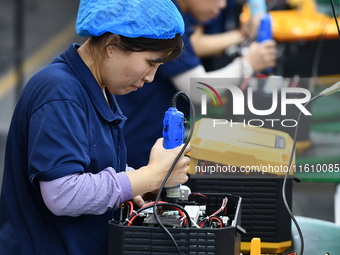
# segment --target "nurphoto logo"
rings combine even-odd
[[[259,127],[270,124],[272,128],[279,123],[283,127],[294,127],[298,125],[296,119],[287,117],[288,112],[301,113],[306,116],[311,116],[310,111],[303,105],[311,99],[311,93],[308,89],[301,87],[292,87],[286,86],[283,82],[279,86],[271,84],[267,81],[263,81],[257,82],[256,86],[249,86],[244,90],[232,82],[228,79],[200,79],[205,81],[204,82],[197,79],[192,79],[192,86],[194,82],[195,89],[192,89],[191,92],[197,99],[200,95],[200,112],[203,118],[209,114],[209,108],[216,107],[222,107],[232,109],[232,116],[238,116],[238,121],[246,125]],[[225,124],[232,121],[225,118],[221,118],[213,122],[217,124]],[[222,97],[228,94],[228,101],[233,102],[228,104],[222,104]],[[242,120],[241,116],[248,116]],[[215,96],[219,102],[218,105]],[[257,92],[261,89],[261,93]]]

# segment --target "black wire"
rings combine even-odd
[[[324,45],[326,33],[325,34],[326,23],[324,22],[323,21],[322,28],[323,26],[322,33],[318,39],[314,57],[312,64],[311,77],[310,81],[308,85],[308,88],[311,90],[314,79],[316,79],[318,83],[316,84],[319,84],[318,74],[320,61],[322,55],[321,55]]]
[[[170,238],[173,242],[176,248],[178,254],[180,255],[181,253],[177,243],[173,236],[167,228],[163,225],[158,216],[156,212],[157,203],[158,203],[161,193],[166,183],[176,164],[187,146],[191,139],[193,133],[195,122],[195,109],[192,102],[187,94],[181,91],[179,91],[173,96],[173,100],[172,101],[171,106],[175,106],[175,105],[174,101],[177,100],[178,96],[182,95],[183,96],[189,101],[191,109],[191,124],[189,134],[185,143],[181,150],[174,161],[168,172],[161,185],[158,193],[156,197],[154,206],[153,207],[154,215],[157,222],[162,229]],[[188,218],[188,221],[190,221],[190,218]]]
[[[312,79],[311,80],[309,86],[309,88],[311,88],[314,78],[318,79],[318,72],[321,55],[325,39],[326,33],[325,34],[326,23],[324,22],[322,26],[323,28],[322,33],[319,38],[316,50],[314,57],[311,74]],[[334,3],[333,0],[329,0],[331,1],[333,15],[336,23],[339,35],[340,37],[340,32],[338,23],[334,7]]]
[[[294,216],[291,211],[289,206],[287,202],[285,190],[286,190],[286,183],[288,176],[289,175],[293,157],[294,155],[296,145],[298,128],[299,126],[299,121],[302,113],[300,110],[297,120],[297,125],[294,134],[294,139],[291,152],[290,159],[287,172],[285,175],[282,188],[282,195],[285,206],[287,210],[297,229],[299,235],[300,241],[300,255],[303,255],[304,249],[304,240],[302,232],[300,227]],[[333,14],[336,24],[339,36],[340,38],[340,30],[335,11],[334,4],[333,0],[330,0]],[[319,94],[307,102],[304,106],[306,106],[313,101],[318,98],[322,96]]]
[[[301,248],[300,246],[300,251],[299,255],[303,255],[304,249],[304,240],[302,232],[300,227],[294,216],[291,211],[286,198],[286,181],[289,175],[292,162],[294,155],[296,143],[300,117],[302,112],[300,110],[297,120],[297,125],[295,129],[293,143],[290,158],[288,166],[288,169],[284,177],[284,179],[282,189],[282,197],[286,208],[289,214],[295,225],[299,235]],[[318,95],[317,95],[304,104],[304,106],[306,106],[313,101],[318,98],[322,96]]]
[[[333,14],[336,24],[339,36],[340,36],[340,30],[337,18],[335,11],[334,3],[333,0],[330,0]]]
[[[300,117],[302,112],[300,110],[297,120],[297,126],[294,133],[294,138],[290,159],[288,166],[288,170],[284,178],[282,190],[282,195],[285,206],[287,210],[297,229],[299,235],[301,248],[300,246],[300,255],[303,255],[304,249],[304,240],[303,235],[298,223],[295,218],[291,211],[286,199],[285,188],[286,190],[286,181],[288,177],[290,170],[295,150],[296,143]],[[337,17],[335,11],[334,4],[333,0],[330,0],[333,14],[336,24],[339,36],[340,36],[340,32],[339,25],[337,19]],[[304,106],[306,106],[311,102],[320,97],[320,95],[317,95],[307,102]],[[316,61],[320,56],[321,48],[321,44],[318,51],[319,54],[316,54],[315,61],[316,64],[318,62]],[[312,75],[314,73],[315,69],[312,71]]]

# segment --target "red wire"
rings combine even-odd
[[[203,196],[206,200],[207,198],[207,196],[201,193],[193,193],[192,196],[194,195]]]
[[[125,203],[130,205],[129,208],[130,208],[128,216],[132,215],[133,211],[133,203],[130,201],[126,201]]]
[[[226,205],[225,202],[226,204],[226,199],[224,198],[222,202],[222,205],[221,206],[216,212],[209,216],[209,218],[215,216],[219,213],[224,209],[225,209]]]
[[[218,219],[219,220],[217,217],[214,217],[223,210],[227,211],[226,210],[226,199],[224,198],[222,202],[222,204],[220,208],[215,212],[209,216],[208,215],[208,219],[206,219],[202,220],[199,224],[200,228],[202,228],[205,222],[210,220],[212,218]],[[221,225],[222,226],[223,226],[222,222],[220,221]]]
[[[134,220],[139,214],[137,214],[133,216],[127,224],[127,226],[131,226],[131,225]],[[185,215],[182,210],[181,210],[178,208],[172,207],[176,210],[177,210],[182,217],[185,217]],[[156,202],[152,201],[154,202],[150,202],[142,206],[141,208],[143,208],[150,205],[152,205]],[[158,201],[158,204],[168,203],[163,201]],[[186,218],[184,218],[183,224],[185,227],[186,223]]]
[[[204,220],[199,223],[199,227],[202,228],[206,222],[207,222],[211,220],[217,220],[219,222],[220,226],[221,229],[223,227],[223,223],[222,223],[221,219],[220,219],[216,217],[209,217],[209,218]]]
[[[194,193],[190,195],[192,196],[190,197],[195,196],[200,196],[204,198],[205,200],[205,205],[207,205],[207,201],[208,199],[206,195],[199,193]]]
[[[199,227],[202,228],[206,220],[204,220],[199,223]]]
[[[212,217],[208,219],[208,221],[211,220],[217,220],[220,224],[220,228],[224,227],[223,226],[223,224],[221,220],[222,219],[220,219],[216,217]]]

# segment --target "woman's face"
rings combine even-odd
[[[161,63],[156,61],[163,58],[166,54],[163,52],[141,51],[143,52],[124,51],[113,47],[108,47],[107,52],[107,57],[103,61],[102,66],[100,69],[101,84],[105,86],[112,94],[119,95],[123,95],[142,88],[145,82],[149,83],[153,81],[156,72]]]
[[[188,12],[195,17],[195,19],[203,23],[209,21],[209,20],[214,18],[218,15],[221,10],[227,6],[227,0],[185,0],[186,2],[187,12]]]

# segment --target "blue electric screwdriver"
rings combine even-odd
[[[164,141],[163,145],[165,149],[171,149],[179,146],[183,144],[184,140],[185,127],[184,126],[184,114],[176,109],[176,103],[177,95],[176,93],[171,103],[171,107],[165,112],[165,116],[163,120],[163,133]],[[180,196],[180,186],[170,188],[166,188],[166,197],[169,202],[176,202]]]
[[[258,42],[262,42],[264,41],[273,39],[272,28],[272,24],[271,15],[268,13],[266,13],[261,16],[259,30],[258,28],[257,40]],[[264,72],[268,74],[272,72],[272,68],[267,68]]]
[[[260,23],[258,31],[257,40],[258,42],[262,42],[268,40],[273,39],[272,29],[272,25],[271,16],[269,13],[266,13],[261,16]]]

